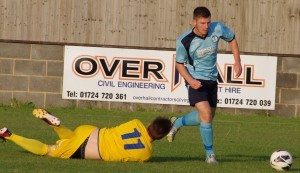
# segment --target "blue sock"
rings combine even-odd
[[[214,154],[213,147],[213,134],[212,123],[207,123],[201,122],[200,125],[200,132],[204,146],[206,151],[206,155],[207,157],[212,154]]]
[[[198,111],[195,111],[191,112],[179,118],[175,121],[174,126],[177,128],[179,128],[183,126],[192,126],[199,125],[198,115]]]

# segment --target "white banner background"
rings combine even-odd
[[[63,88],[62,99],[98,100],[103,101],[136,102],[141,103],[170,104],[189,105],[187,91],[184,80],[175,71],[174,62],[175,51],[140,50],[134,49],[101,48],[94,47],[65,46]],[[233,78],[230,70],[233,66],[234,60],[232,55],[228,54],[218,54],[218,66],[221,78],[219,78],[218,107],[244,108],[273,110],[275,106],[276,73],[277,63],[277,57],[267,56],[261,56],[241,55],[243,70],[241,77],[237,79]]]

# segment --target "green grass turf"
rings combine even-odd
[[[267,173],[277,172],[270,167],[269,162],[269,158],[273,151],[280,149],[287,149],[293,156],[293,166],[289,172],[300,172],[300,119],[283,117],[267,117],[262,115],[244,116],[235,116],[218,114],[215,119],[213,124],[214,128],[214,148],[220,164],[216,165],[208,165],[204,163],[204,156],[205,154],[199,133],[199,127],[195,126],[182,128],[177,135],[174,143],[168,143],[165,138],[160,141],[153,142],[153,154],[152,161],[147,163],[131,163],[107,162],[92,160],[62,159],[38,156],[31,154],[9,141],[5,142],[0,142],[0,172],[50,172],[61,173],[68,172],[73,173],[80,172],[118,172],[123,173],[128,172],[149,173],[147,172],[182,173],[193,172],[202,173],[215,173],[219,172],[226,173]],[[61,118],[63,124],[69,128],[73,129],[79,125],[87,124],[94,125],[101,127],[111,127],[135,118],[139,119],[147,125],[155,116],[159,115],[171,116],[167,113],[153,112],[128,112],[117,110],[87,109],[81,108],[74,109],[68,108],[49,108],[49,111]],[[38,139],[44,143],[53,144],[57,138],[55,133],[50,127],[40,120],[31,115],[31,107],[13,108],[4,106],[0,106],[0,126],[6,126],[13,132],[20,135],[31,138]]]

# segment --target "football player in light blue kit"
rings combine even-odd
[[[239,51],[237,41],[233,32],[225,25],[219,22],[211,22],[211,12],[205,7],[198,7],[194,10],[192,23],[195,26],[180,36],[176,44],[176,68],[183,78],[185,79],[188,90],[190,105],[195,107],[197,111],[191,112],[179,118],[175,117],[171,117],[171,119],[173,126],[167,137],[168,141],[172,142],[179,128],[183,126],[191,126],[200,125],[200,132],[206,153],[206,163],[213,164],[219,163],[217,162],[213,149],[213,132],[212,123],[217,105],[217,92],[218,88],[217,79],[218,73],[216,61],[217,60],[218,44],[220,39],[225,40],[229,45],[232,51],[235,62],[234,67],[235,77],[239,77],[241,75],[242,69]]]

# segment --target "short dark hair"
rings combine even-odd
[[[166,136],[169,132],[172,126],[172,125],[171,121],[167,118],[165,117],[159,116],[155,118],[148,127],[147,130],[151,138],[153,138],[153,140],[159,140]]]
[[[211,16],[211,14],[208,8],[202,6],[200,7],[195,8],[193,14],[193,18],[195,19],[200,17],[207,18]]]

